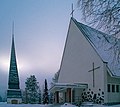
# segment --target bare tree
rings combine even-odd
[[[98,29],[102,29],[102,31],[104,30],[106,32],[112,35],[116,35],[117,34],[120,32],[120,0],[78,0],[78,5],[82,11],[83,17],[84,20],[88,23],[94,26]]]
[[[109,41],[109,43],[111,43],[112,44],[110,48],[108,49],[113,49],[114,51],[114,56],[115,54],[113,62],[117,59],[119,63],[120,61],[120,39],[117,38],[120,38],[120,0],[78,0],[78,3],[77,1],[78,6],[82,12],[82,14],[84,21],[90,25],[97,29],[100,29],[106,33],[109,34],[108,39],[111,35],[114,39],[114,42]],[[107,34],[106,37],[107,39]]]

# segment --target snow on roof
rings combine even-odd
[[[74,83],[54,83],[54,85],[48,90],[51,92],[55,92],[53,91],[59,90],[57,91],[63,90],[67,88],[83,88],[83,89],[88,87],[88,84]]]
[[[120,49],[119,46],[120,48],[120,39],[116,39],[115,37],[108,35],[95,29],[81,23],[76,21],[76,20],[72,18],[72,19],[79,29],[90,43],[94,48],[95,50],[101,58],[103,62],[106,62],[109,70],[110,70],[110,71],[112,75],[112,76],[116,76],[119,77],[120,75],[120,65],[116,56],[115,49]],[[112,48],[113,46],[114,45],[118,48]]]

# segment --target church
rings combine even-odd
[[[18,104],[22,103],[22,95],[21,90],[19,84],[19,78],[17,64],[16,55],[15,50],[14,35],[14,30],[12,33],[12,39],[11,54],[10,61],[9,76],[8,82],[7,97],[7,103],[12,104]],[[13,31],[14,29],[14,24],[12,29]]]
[[[117,39],[120,43],[120,40],[110,36],[106,34],[88,26],[81,23],[72,17],[70,20],[66,41],[65,45],[62,59],[58,76],[58,82],[53,85],[50,89],[50,92],[54,94],[54,103],[62,103],[66,102],[74,104],[79,104],[83,102],[92,102],[100,104],[108,104],[120,103],[120,65],[116,57],[115,58],[115,53],[114,48],[112,48],[113,44],[115,44]],[[117,47],[120,44],[116,44]]]

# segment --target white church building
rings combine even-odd
[[[78,22],[73,18],[71,18],[69,26],[64,50],[62,59],[59,73],[58,78],[58,82],[53,85],[53,87],[51,87],[50,92],[54,93],[54,102],[57,103],[62,103],[66,102],[75,103],[80,103],[86,101],[103,104],[112,103],[120,103],[120,65],[116,57],[114,48],[112,48],[113,44],[115,44],[116,39],[117,40],[119,44],[116,44],[116,47],[120,45],[119,39],[109,36],[103,33],[88,26]]]

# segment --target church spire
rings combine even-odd
[[[15,50],[14,35],[14,23],[13,21],[12,28],[12,39],[11,54],[10,61],[9,76],[8,84],[7,95],[7,103],[15,104],[19,104],[22,103],[22,97],[21,90],[19,84],[19,78],[17,64],[16,55]]]
[[[14,40],[14,22],[13,20],[12,27],[12,37]]]
[[[11,53],[10,62],[9,75],[8,88],[11,89],[19,89],[19,79],[17,65],[16,56],[15,49],[14,36],[14,23],[13,21],[12,30],[12,42]]]

